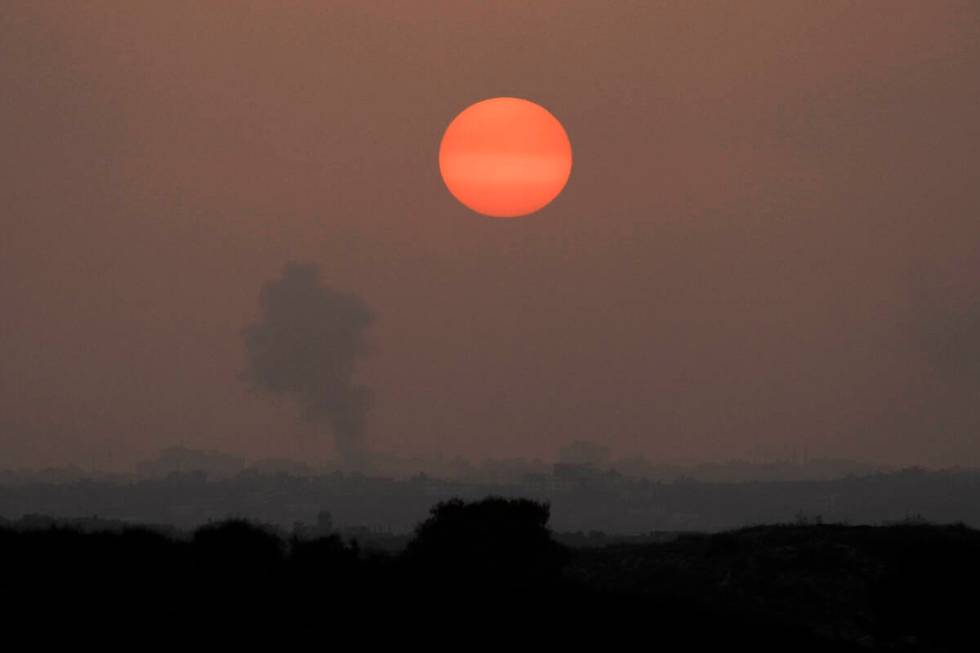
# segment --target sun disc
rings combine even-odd
[[[524,216],[542,209],[559,195],[567,183],[572,168],[572,153],[570,141],[561,123],[546,109],[531,101],[509,97],[498,97],[475,103],[456,116],[447,128],[440,144],[439,165],[443,180],[452,195],[464,205],[480,214],[497,218],[511,218]]]

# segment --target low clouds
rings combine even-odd
[[[366,419],[371,400],[370,389],[354,382],[356,364],[369,353],[365,333],[374,320],[374,312],[359,296],[333,290],[322,283],[316,265],[291,262],[285,266],[281,277],[266,284],[261,291],[259,319],[244,330],[247,359],[245,378],[253,388],[293,399],[307,421],[329,429],[334,437],[336,448],[348,466],[359,467],[364,463],[366,452],[364,437]]]

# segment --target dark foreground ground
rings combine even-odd
[[[292,631],[306,629],[332,637],[346,634],[367,642],[386,636],[405,643],[432,640],[458,631],[457,647],[502,640],[515,648],[534,639],[556,645],[597,643],[608,649],[710,650],[727,649],[800,651],[845,650],[944,651],[979,649],[980,532],[966,527],[908,524],[881,527],[810,524],[763,526],[710,535],[683,535],[668,542],[574,548],[555,542],[547,528],[548,507],[526,500],[490,499],[473,503],[449,502],[437,505],[401,552],[377,552],[337,536],[307,537],[287,536],[241,520],[213,523],[188,534],[129,526],[95,533],[57,524],[40,527],[37,520],[10,522],[0,531],[0,573],[5,597],[47,615],[93,616],[104,625],[143,623],[154,630],[218,624],[241,633],[265,624]]]

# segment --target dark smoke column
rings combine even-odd
[[[369,388],[353,383],[356,362],[369,352],[364,333],[375,317],[369,306],[356,295],[334,291],[320,282],[318,268],[314,265],[291,262],[285,266],[282,277],[265,285],[260,294],[260,318],[244,330],[248,364],[244,376],[252,387],[280,396],[290,396],[295,400],[307,421],[330,428],[338,451],[349,468],[362,469],[367,461],[367,450],[364,440],[365,423],[371,397]]]

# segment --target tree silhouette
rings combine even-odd
[[[480,584],[487,587],[524,586],[544,583],[556,579],[565,559],[564,549],[553,540],[547,525],[551,513],[548,505],[530,500],[490,497],[483,500],[469,503],[456,499],[440,503],[431,509],[430,516],[418,526],[406,552],[407,559],[430,578],[450,584]]]

